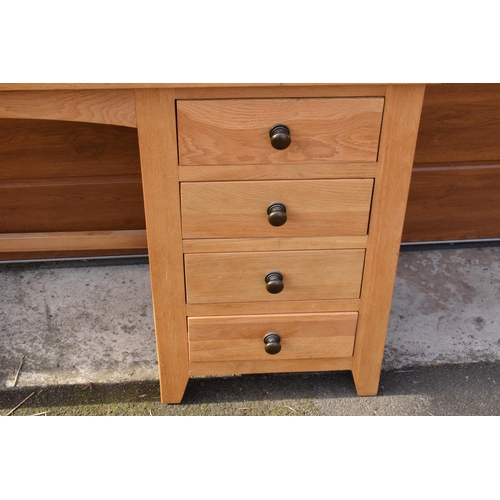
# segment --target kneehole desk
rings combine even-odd
[[[161,393],[163,403],[180,403],[190,376],[313,371],[351,370],[358,395],[377,395],[379,379],[425,85],[214,85],[136,84],[26,85],[0,84],[0,118],[69,120],[137,127],[139,142]],[[32,235],[3,236],[0,245],[11,249],[34,242]],[[55,239],[38,238],[50,246]]]

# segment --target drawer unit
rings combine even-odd
[[[188,318],[188,329],[190,360],[194,362],[241,361],[247,360],[266,361],[270,358],[291,360],[296,359],[341,358],[352,356],[358,314],[354,312],[349,313],[261,315],[199,317]]]
[[[178,140],[180,165],[215,165],[294,164],[344,162],[375,162],[377,157],[384,100],[380,98],[338,99],[255,99],[178,101],[177,106]],[[284,149],[277,149],[270,143],[270,135],[273,125],[284,124],[289,130],[292,142]]]
[[[404,215],[424,89],[424,85],[334,86],[272,86],[135,92],[143,179],[162,402],[181,402],[189,376],[300,371],[351,370],[358,395],[377,394]]]
[[[347,180],[311,180],[236,182],[189,182],[181,184],[182,232],[184,238],[250,238],[263,237],[367,235],[368,224],[373,185],[373,179],[349,179]]]

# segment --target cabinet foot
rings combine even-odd
[[[365,373],[358,373],[353,370],[352,373],[355,385],[357,396],[378,396],[380,377],[378,372],[375,376],[368,377]]]
[[[189,376],[184,377],[179,377],[174,380],[168,380],[164,383],[160,378],[160,388],[161,402],[167,404],[176,404],[181,403],[189,380]]]

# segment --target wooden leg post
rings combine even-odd
[[[147,237],[149,256],[160,379],[161,399],[163,403],[177,403],[181,401],[189,378],[188,353],[186,326],[184,280],[179,193],[179,179],[177,159],[175,103],[173,91],[169,89],[141,89],[135,91],[136,108],[144,197]]]
[[[387,89],[378,162],[378,168],[374,191],[365,266],[366,272],[363,279],[361,299],[352,370],[357,392],[361,396],[377,395],[379,386],[379,381],[398,259],[402,231],[418,130],[425,85],[390,85]]]

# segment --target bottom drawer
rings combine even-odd
[[[249,361],[267,361],[275,359],[288,360],[352,357],[358,312],[340,313],[263,315],[192,317],[188,317],[188,329],[190,362]],[[281,349],[275,354],[267,353],[264,339],[270,332],[278,335]],[[276,342],[272,342],[273,346],[268,346],[269,351],[277,350]]]

